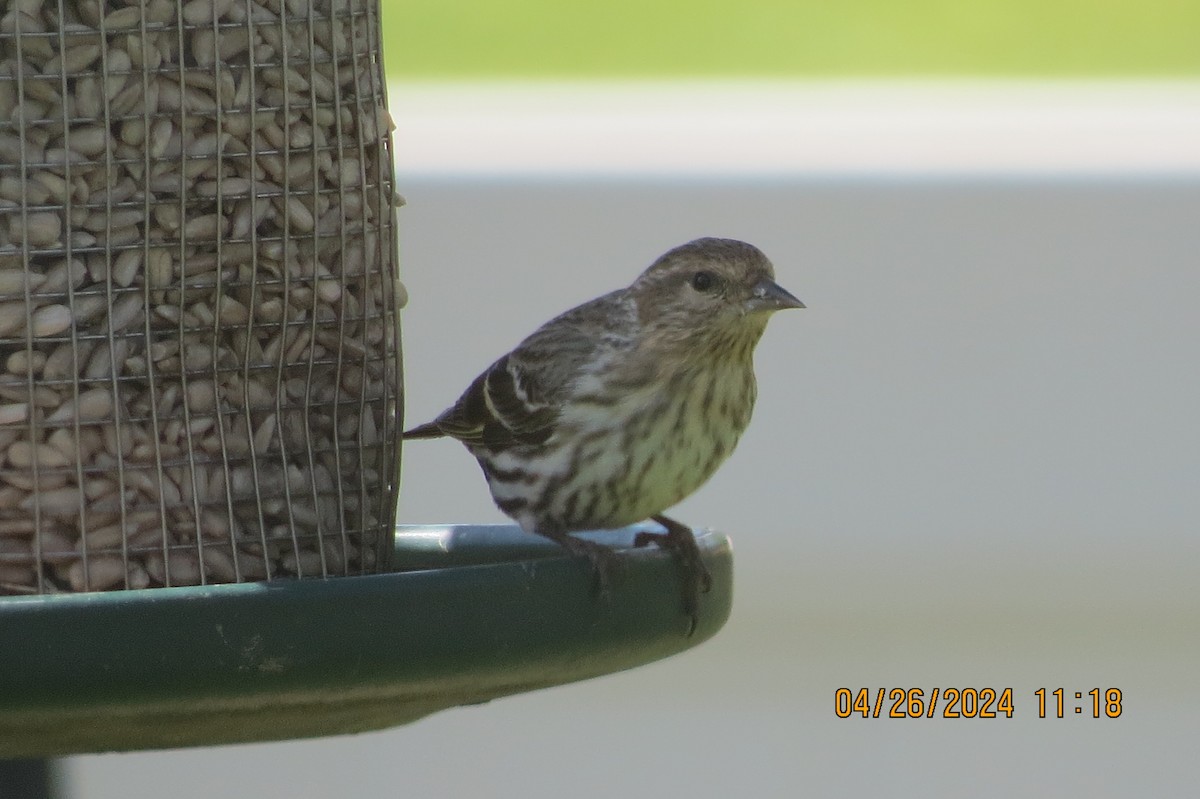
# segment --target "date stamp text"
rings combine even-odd
[[[839,718],[858,716],[865,718],[1013,718],[1021,703],[1015,699],[1013,688],[906,688],[852,688],[840,687],[834,693],[835,714]],[[1092,688],[1086,691],[1069,691],[1061,687],[1051,690],[1040,688],[1033,692],[1030,707],[1035,707],[1038,718],[1063,718],[1069,715],[1116,719],[1123,713],[1123,694],[1119,688]]]

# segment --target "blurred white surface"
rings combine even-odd
[[[553,313],[627,282],[662,250],[699,235],[729,235],[757,243],[774,259],[780,279],[809,309],[774,318],[759,349],[760,406],[741,447],[712,481],[673,515],[733,535],[737,586],[733,618],[718,637],[694,652],[621,675],[445,713],[394,731],[341,739],[176,752],[81,757],[70,762],[78,799],[378,796],[606,797],[615,796],[1192,796],[1200,774],[1195,757],[1200,701],[1193,688],[1200,655],[1199,516],[1200,508],[1200,173],[1181,163],[1178,174],[987,175],[974,171],[941,175],[793,174],[779,177],[471,178],[459,171],[405,177],[402,254],[411,303],[403,319],[409,421],[424,421],[453,399],[479,370]],[[500,521],[473,460],[450,441],[406,445],[402,522]],[[1013,719],[838,719],[834,691],[862,688],[1014,688]],[[1074,714],[1074,691],[1122,689],[1125,713],[1116,720]],[[1068,690],[1068,717],[1038,719],[1034,689]],[[406,152],[407,119],[397,107],[399,151]]]
[[[727,81],[717,82],[402,84],[391,87],[391,108],[400,126],[396,138],[402,174],[414,176],[535,175],[553,177],[568,173],[600,176],[695,175],[756,176],[1004,173],[1071,174],[1200,173],[1200,82],[978,82],[835,81],[811,83]]]

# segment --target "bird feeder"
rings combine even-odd
[[[396,528],[403,395],[398,317],[406,295],[397,277],[394,176],[381,56],[378,0],[12,0],[0,15],[0,641],[0,759],[271,739],[370,729],[407,721],[445,707],[624,668],[688,647],[714,633],[728,613],[728,542],[713,536],[704,550],[717,581],[696,637],[681,638],[670,557],[657,551],[638,554],[622,599],[597,604],[587,591],[587,567],[509,527]]]
[[[17,0],[3,17],[0,62],[0,195],[4,201],[0,251],[0,592],[37,594],[224,583],[375,572],[389,555],[398,487],[395,430],[401,405],[392,163],[374,10],[365,3],[308,4],[222,0],[133,4],[78,0],[47,4]]]

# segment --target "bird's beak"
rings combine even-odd
[[[772,280],[765,278],[755,285],[747,305],[747,309],[752,312],[759,311],[771,312],[791,308],[803,308],[807,307],[800,300]]]

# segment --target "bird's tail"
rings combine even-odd
[[[437,424],[436,422],[430,422],[413,428],[407,431],[402,434],[402,439],[406,440],[415,439],[428,439],[432,438],[443,437],[445,434]]]

